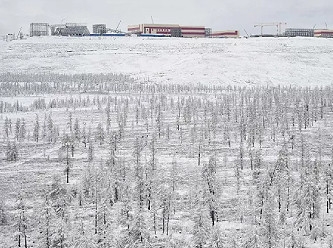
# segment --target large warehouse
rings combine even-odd
[[[90,33],[86,25],[75,23],[65,23],[67,24],[53,25],[51,27],[51,33],[52,35],[69,36],[85,36],[90,35]]]
[[[188,38],[195,37],[199,37],[201,38],[206,37],[206,28],[203,26],[182,26],[180,27],[181,31],[182,37],[190,37]]]
[[[218,31],[212,32],[211,37],[214,38],[239,38],[239,31],[235,30],[228,30],[224,31]]]
[[[148,34],[166,36],[171,36],[172,33],[177,33],[176,30],[179,32],[180,30],[180,26],[176,24],[141,24],[137,25],[132,25],[128,26],[128,32],[132,34],[136,34],[139,35],[144,34]]]
[[[287,28],[285,32],[285,36],[292,37],[302,36],[305,37],[318,37],[329,38],[333,38],[333,30],[325,29],[313,29],[295,28]]]
[[[49,34],[49,30],[50,28],[48,23],[31,23],[30,26],[30,35],[31,37],[36,36],[48,36]]]
[[[177,24],[140,24],[138,25],[132,25],[128,26],[128,32],[133,34],[144,35],[166,36],[177,37],[206,37],[206,28],[203,26],[181,26]]]
[[[107,30],[106,24],[94,24],[93,27],[93,33],[96,34],[104,34],[108,31]]]
[[[128,26],[128,33],[146,36],[162,36],[177,37],[200,38],[208,37],[225,38],[239,38],[239,31],[235,30],[212,32],[212,30],[203,26],[182,26],[178,24],[141,24],[137,25],[132,25]]]
[[[333,30],[325,29],[317,29],[315,30],[314,31],[314,37],[330,38],[333,38]]]
[[[287,28],[285,31],[285,36],[291,37],[295,37],[299,36],[304,37],[314,37],[314,29],[295,28]]]

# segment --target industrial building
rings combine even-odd
[[[54,24],[50,26],[51,34],[52,36],[59,35],[60,35],[59,31],[62,29],[66,28],[66,24]]]
[[[285,32],[285,36],[290,37],[295,37],[299,36],[304,37],[314,37],[314,29],[295,28],[286,28]]]
[[[121,22],[120,20],[116,28],[115,29],[111,28],[108,28],[106,24],[94,24],[93,27],[93,32],[89,35],[92,36],[126,36],[126,33],[125,33],[118,29]]]
[[[210,34],[211,30],[206,28],[203,26],[181,26],[177,24],[140,24],[138,25],[132,25],[128,26],[128,32],[132,34],[142,35],[157,36],[182,37],[206,37]]]
[[[90,35],[90,33],[87,27],[88,26],[67,26],[67,27],[59,31],[62,36],[85,36]]]
[[[182,32],[180,27],[176,27],[178,28],[171,28],[170,33],[171,37],[182,37]]]
[[[93,33],[96,34],[104,34],[108,31],[107,30],[106,24],[94,24],[93,27]]]
[[[30,26],[30,37],[37,36],[48,36],[49,34],[49,30],[50,28],[48,23],[31,23]]]
[[[15,35],[13,34],[7,34],[6,36],[5,34],[4,40],[8,42],[9,41],[11,41],[15,39]]]
[[[206,28],[203,26],[183,26],[179,27],[181,28],[182,37],[195,38],[202,38],[206,37]]]
[[[182,26],[178,24],[140,24],[138,25],[132,25],[128,26],[128,32],[131,34],[135,34],[143,36],[153,36],[158,37],[162,36],[173,37],[178,37],[199,38],[209,37],[228,38],[239,38],[239,31],[235,30],[212,32],[213,29],[202,26]]]
[[[315,30],[314,31],[314,37],[330,38],[333,38],[333,30],[323,29],[317,29]]]
[[[132,34],[138,34],[142,33],[140,25],[129,25],[128,28],[128,32]]]
[[[260,35],[254,35],[251,37],[274,37],[283,36],[282,33],[282,27],[287,25],[287,23],[285,22],[274,22],[272,23],[263,23],[255,24],[254,27],[260,27]],[[275,27],[276,29],[276,34],[269,34],[263,32],[264,28],[265,27]]]
[[[211,37],[214,38],[239,38],[239,31],[237,30],[228,30],[224,31],[216,31],[212,32]]]
[[[164,37],[178,37],[201,38],[205,37],[218,38],[239,38],[240,34],[238,30],[212,31],[212,29],[204,26],[182,26],[178,24],[148,24],[128,25],[128,33],[118,30],[121,20],[115,29],[107,28],[107,24],[94,24],[92,27],[94,31],[90,34],[89,30],[86,25],[82,24],[74,23],[58,24],[50,25],[47,23],[30,23],[30,36],[46,36],[50,35],[71,36],[125,36],[133,34],[141,36]],[[254,27],[261,27],[261,35],[251,35],[254,37],[296,37],[300,36],[305,37],[314,37],[333,38],[333,30],[325,29],[288,28],[286,28],[284,33],[282,33],[282,26],[288,24],[284,22],[278,22],[274,23],[262,23],[254,25]],[[263,28],[267,26],[276,27],[276,35],[270,34],[263,34]],[[12,39],[10,35],[3,39],[10,40]],[[23,37],[21,30],[18,36]]]
[[[212,31],[212,29],[210,28],[205,28],[205,31],[206,37],[211,37]]]
[[[90,33],[86,25],[79,24],[75,23],[65,23],[67,24],[63,24],[53,25],[51,27],[51,33],[52,35],[69,36],[86,36],[90,35]]]
[[[141,34],[146,34],[160,36],[171,36],[171,32],[172,33],[177,36],[179,36],[176,34],[181,34],[180,31],[180,26],[176,24],[140,24],[138,25],[132,25],[128,26],[128,32],[132,34],[143,35]]]

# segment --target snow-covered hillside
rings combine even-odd
[[[142,80],[150,80],[154,82],[162,82],[194,84],[236,84],[275,85],[279,84],[288,85],[326,85],[332,83],[331,77],[333,70],[333,39],[301,38],[261,38],[239,39],[195,39],[161,38],[121,37],[114,38],[106,37],[102,38],[94,37],[77,38],[61,37],[35,37],[23,41],[1,42],[0,51],[0,72],[30,72],[35,73],[48,72],[71,73],[126,73]]]
[[[332,40],[303,38],[222,40],[218,39],[193,39],[93,38],[48,37],[0,43],[0,247],[10,247],[144,248],[149,247],[198,248],[266,248],[331,248],[333,244],[333,134]]]

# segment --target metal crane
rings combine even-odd
[[[282,25],[286,25],[288,23],[281,22],[277,22],[279,23],[265,23],[255,24],[254,27],[261,27],[261,37],[263,34],[263,27],[266,26],[275,26],[277,30],[277,35],[281,34],[281,27]]]
[[[122,20],[120,20],[115,30],[117,33],[118,31],[118,29],[120,25],[121,21]]]
[[[260,33],[262,37],[263,33],[263,27],[266,26],[276,26],[276,23],[261,23],[259,24],[255,24],[254,27],[260,27],[261,29],[261,33]]]
[[[107,28],[106,30],[113,33],[122,33],[121,30],[118,30],[119,26],[120,26],[121,20],[120,20],[116,28],[115,29]]]

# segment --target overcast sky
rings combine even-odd
[[[167,0],[163,1],[153,0],[95,0],[91,1],[83,0],[0,0],[0,34],[17,33],[21,27],[25,33],[29,33],[29,23],[34,22],[47,22],[51,24],[71,22],[86,23],[91,32],[93,23],[104,23],[111,28],[115,28],[121,19],[120,29],[126,31],[129,24],[151,23],[153,18],[154,23],[162,23],[186,25],[197,25],[209,27],[216,31],[220,30],[235,29],[240,30],[243,34],[245,29],[252,34],[260,32],[259,28],[254,28],[253,24],[271,22],[287,22],[289,27],[313,28],[316,24],[316,28],[333,28],[333,0],[327,0],[214,0]],[[264,31],[274,32],[267,27]]]

